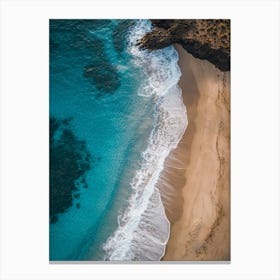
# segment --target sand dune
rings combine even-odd
[[[165,163],[165,167],[158,184],[167,215],[171,223],[170,237],[163,260],[230,260],[230,73],[220,71],[207,61],[194,58],[179,46],[176,46],[180,56],[179,63],[182,72],[182,76],[179,84],[182,89],[184,101],[186,106],[189,124],[183,137],[177,148],[171,153]]]

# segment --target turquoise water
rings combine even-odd
[[[118,20],[50,20],[50,117],[58,123],[50,146],[51,168],[50,179],[56,191],[51,191],[51,207],[53,214],[50,224],[50,260],[158,260],[163,253],[169,234],[169,223],[165,215],[158,191],[154,187],[166,157],[171,149],[175,147],[185,128],[185,111],[177,84],[180,74],[177,64],[177,54],[172,47],[151,54],[138,50],[134,45],[137,39],[151,28],[150,21]],[[59,210],[52,208],[61,203]],[[75,168],[80,170],[76,175]]]

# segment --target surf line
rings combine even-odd
[[[163,49],[150,52],[145,50],[140,50],[136,45],[137,39],[141,38],[152,29],[150,20],[139,20],[130,31],[128,36],[129,46],[128,48],[134,59],[135,64],[144,72],[145,79],[142,86],[137,93],[144,98],[153,96],[154,98],[156,115],[153,129],[149,137],[149,142],[147,148],[141,155],[141,167],[136,172],[130,184],[132,190],[127,209],[118,218],[118,227],[114,233],[109,237],[103,246],[105,253],[105,260],[138,261],[158,261],[164,256],[167,242],[170,235],[170,223],[166,216],[165,211],[158,188],[156,187],[160,174],[164,167],[164,161],[172,150],[176,148],[184,133],[187,126],[187,121],[186,108],[182,99],[182,91],[178,84],[181,74],[178,64],[178,52],[171,46]]]

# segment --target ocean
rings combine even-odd
[[[181,73],[177,64],[178,54],[172,46],[164,49],[153,51],[141,50],[136,46],[137,40],[152,28],[150,20],[50,20],[50,194],[50,222],[49,231],[50,251],[49,260],[54,261],[81,261],[85,260],[102,261],[158,261],[164,255],[165,247],[169,237],[170,226],[158,190],[155,186],[163,167],[164,161],[170,151],[176,147],[187,126],[186,111],[178,84]]]

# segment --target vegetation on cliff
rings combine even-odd
[[[138,43],[141,48],[152,50],[163,48],[175,43],[182,45],[182,47],[195,57],[201,59],[205,59],[214,64],[219,69],[222,71],[230,71],[230,20],[212,20],[214,19],[206,20],[201,19],[199,20],[152,20],[154,28],[151,32],[147,33]]]

